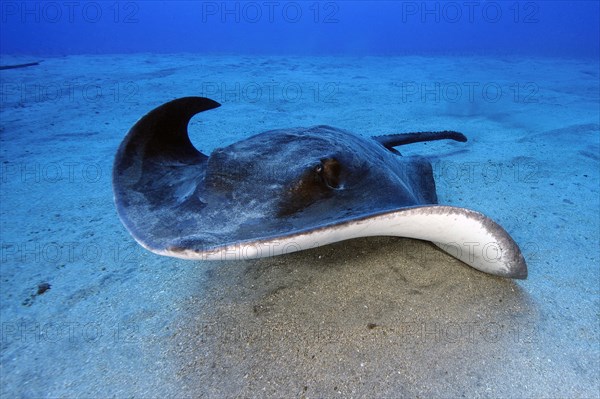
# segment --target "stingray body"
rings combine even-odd
[[[505,277],[527,278],[527,267],[518,246],[503,228],[482,214],[465,208],[438,205],[431,164],[423,157],[403,157],[394,147],[414,142],[444,139],[467,141],[462,134],[449,131],[402,134],[374,137],[364,137],[328,126],[319,126],[268,131],[214,151],[208,156],[198,151],[189,140],[187,128],[190,118],[199,112],[219,107],[217,102],[203,97],[187,97],[171,101],[150,112],[136,123],[123,141],[116,155],[113,173],[113,184],[116,206],[123,224],[141,245],[154,253],[188,259],[245,259],[278,255],[358,237],[385,235],[409,237],[431,241],[449,253],[481,271]]]

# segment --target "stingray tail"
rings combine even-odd
[[[393,147],[419,142],[449,139],[461,142],[466,142],[467,138],[461,133],[454,131],[440,131],[438,132],[415,132],[398,134],[394,134],[378,136],[374,136],[373,139],[381,143],[385,147],[393,151]]]

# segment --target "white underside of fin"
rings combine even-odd
[[[185,259],[208,260],[229,260],[250,259],[280,255],[325,245],[354,238],[373,236],[401,236],[430,241],[446,252],[478,270],[491,274],[515,278],[525,278],[527,274],[526,264],[517,245],[503,228],[481,213],[463,208],[438,205],[431,205],[398,210],[309,231],[271,239],[239,243],[205,251],[198,251],[189,249],[161,250],[148,249],[156,253]]]

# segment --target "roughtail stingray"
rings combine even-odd
[[[218,107],[219,103],[203,97],[187,97],[174,100],[155,109],[140,119],[131,129],[119,147],[114,164],[113,184],[116,207],[123,224],[139,244],[157,254],[187,259],[217,260],[258,258],[283,254],[359,237],[386,235],[408,237],[431,241],[443,250],[478,270],[499,276],[522,279],[527,277],[527,267],[518,245],[501,226],[482,214],[469,209],[438,204],[431,164],[425,158],[401,155],[394,147],[415,142],[445,139],[467,141],[463,134],[451,131],[398,134],[374,137],[364,137],[329,126],[283,129],[264,132],[228,146],[216,149],[208,156],[198,151],[188,137],[187,124],[195,114]]]

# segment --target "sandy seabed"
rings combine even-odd
[[[47,57],[39,66],[1,71],[0,151],[1,157],[1,389],[3,398],[72,397],[482,397],[600,397],[599,106],[598,60],[497,57],[255,57],[135,54],[131,55]],[[440,202],[479,210],[501,223],[520,245],[529,264],[529,279],[513,281],[484,274],[443,253],[428,242],[386,237],[353,240],[274,258],[220,262],[195,262],[157,256],[139,247],[121,225],[112,202],[111,171],[114,153],[128,129],[145,113],[170,99],[201,94],[224,104],[191,120],[192,142],[204,153],[268,129],[326,124],[369,135],[425,130],[459,130],[469,137],[468,143],[438,142],[402,147],[402,153],[427,155],[433,163]],[[2,56],[2,65],[31,62],[31,58]]]

